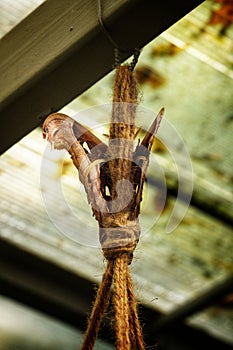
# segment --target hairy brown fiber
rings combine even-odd
[[[104,256],[107,261],[107,266],[97,293],[89,319],[81,350],[92,350],[96,341],[104,313],[107,308],[111,294],[115,312],[116,350],[144,350],[144,345],[142,331],[139,320],[137,306],[133,290],[133,285],[129,270],[129,266],[133,258],[133,254],[139,240],[140,234],[139,216],[144,182],[149,161],[149,153],[164,112],[162,108],[143,140],[134,149],[135,127],[135,121],[137,109],[137,84],[134,77],[133,69],[137,60],[137,56],[132,65],[117,66],[113,90],[113,101],[109,135],[109,145],[105,144],[100,140],[89,130],[77,122],[62,113],[54,113],[47,118],[43,125],[43,134],[54,147],[60,149],[65,148],[70,154],[74,164],[79,172],[79,177],[85,188],[87,197],[99,226],[99,238]],[[89,152],[84,147],[84,142],[89,146]]]

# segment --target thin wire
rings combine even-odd
[[[122,50],[115,41],[110,34],[105,25],[102,18],[102,11],[101,0],[99,0],[97,1],[98,5],[98,20],[101,26],[101,27],[105,33],[105,34],[111,42],[115,48],[119,50],[120,51],[124,51],[126,50]]]
[[[115,49],[114,50],[114,54],[115,58],[114,65],[116,67],[120,65],[120,52],[124,53],[128,52],[129,53],[134,53],[134,57],[132,62],[130,65],[132,71],[137,63],[140,53],[140,49],[138,48],[133,48],[127,49],[120,47],[110,34],[103,21],[102,15],[102,11],[101,0],[97,0],[98,8],[98,20],[103,31],[113,45]]]

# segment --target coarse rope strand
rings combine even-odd
[[[88,323],[87,329],[81,350],[92,350],[96,341],[105,309],[106,309],[109,302],[112,280],[114,284],[114,289],[113,300],[115,311],[116,346],[117,350],[144,350],[144,345],[142,332],[138,316],[137,305],[134,294],[132,281],[128,265],[128,258],[127,254],[122,254],[114,259],[108,260],[107,267],[98,290],[95,302]]]
[[[92,312],[89,319],[87,329],[81,350],[92,350],[95,342],[97,338],[100,327],[101,322],[106,308],[109,301],[110,293],[110,289],[112,284],[113,274],[114,260],[109,260],[107,264],[106,270],[102,278],[102,281],[98,290],[94,305],[93,306]]]
[[[132,280],[130,274],[128,266],[128,259],[127,255],[123,255],[116,258],[114,272],[114,304],[115,308],[116,330],[116,343],[117,349],[122,350],[143,350],[144,346],[143,337],[137,311],[137,306],[133,290]]]
[[[130,275],[129,266],[132,260],[134,250],[139,239],[140,229],[138,222],[137,217],[129,219],[130,209],[125,208],[121,208],[122,202],[119,207],[114,207],[113,213],[103,216],[100,225],[100,242],[102,246],[103,253],[107,261],[107,266],[97,293],[91,314],[89,318],[88,325],[81,350],[92,350],[95,342],[97,338],[104,312],[108,305],[111,292],[111,286],[113,283],[112,298],[114,307],[115,317],[116,350],[145,350],[142,332],[137,311],[137,305],[134,294],[132,280]],[[128,174],[128,180],[131,181],[130,174],[131,159],[130,156],[134,134],[137,97],[136,84],[132,74],[133,70],[138,58],[138,52],[137,52],[131,65],[117,67],[114,87],[113,102],[118,104],[113,105],[112,119],[110,127],[110,140],[109,153],[113,160],[109,162],[109,171],[113,182],[112,191],[113,200],[117,194],[114,186],[121,178],[121,170],[124,174]],[[122,140],[126,139],[129,143],[125,147],[124,143],[118,147],[114,148],[114,142],[111,147],[111,141],[118,138]],[[114,157],[115,148],[117,151],[118,158]],[[124,202],[128,194],[121,200]]]

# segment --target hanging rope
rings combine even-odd
[[[133,194],[131,189],[124,188],[124,194],[119,200],[114,203],[119,193],[119,188],[117,191],[117,185],[122,179],[127,180],[132,182],[132,171],[133,145],[135,130],[135,121],[137,98],[137,87],[132,72],[138,58],[138,51],[131,65],[117,66],[113,92],[113,103],[112,118],[110,126],[110,138],[108,150],[108,155],[111,160],[108,163],[108,172],[111,179],[110,189],[112,202],[110,214],[102,216],[100,223],[100,240],[105,258],[108,260],[107,268],[99,288],[89,321],[83,344],[81,350],[91,350],[94,344],[94,339],[96,339],[102,317],[109,301],[109,297],[110,285],[113,281],[113,300],[115,315],[116,348],[119,350],[144,350],[143,338],[137,312],[137,307],[133,291],[132,282],[128,266],[131,262],[135,248],[139,238],[140,229],[138,223],[137,218],[131,218],[129,214],[130,210],[129,205],[125,207],[125,200]],[[101,301],[105,298],[105,302]]]
[[[149,154],[154,138],[159,126],[164,110],[162,109],[142,141],[134,151],[135,125],[135,120],[137,105],[137,86],[133,72],[140,52],[136,50],[132,63],[124,66],[117,65],[113,90],[113,101],[110,127],[109,146],[106,145],[88,130],[77,122],[62,113],[55,113],[47,117],[43,124],[43,135],[57,149],[65,148],[70,154],[74,164],[79,172],[79,177],[85,188],[89,202],[92,207],[93,213],[99,224],[99,238],[104,256],[107,261],[107,266],[97,293],[89,319],[81,350],[92,350],[96,341],[104,314],[111,298],[114,306],[114,320],[117,350],[144,350],[144,342],[138,315],[137,304],[134,294],[132,280],[130,275],[129,266],[133,258],[133,254],[139,240],[140,228],[138,219],[145,175],[149,162]],[[86,151],[83,147],[85,141],[91,152]]]
[[[107,266],[107,267],[102,279],[102,282],[98,290],[94,305],[93,306],[92,312],[90,316],[87,329],[81,350],[89,350],[93,349],[93,347],[97,338],[104,312],[108,304],[110,295],[110,290],[112,283],[113,276],[113,272],[114,260],[109,260]]]

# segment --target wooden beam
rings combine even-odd
[[[0,70],[1,82],[0,99],[1,141],[0,152],[2,153],[33,129],[40,124],[42,119],[52,112],[57,111],[76,97],[109,72],[112,68],[114,59],[113,54],[113,46],[98,22],[98,0],[47,0],[5,36],[0,40]],[[115,0],[101,0],[102,9],[104,22],[114,40],[122,47],[126,48],[143,47],[158,35],[202,2],[198,0],[184,0],[176,2],[145,0]],[[122,53],[122,61],[130,56],[132,51]]]

